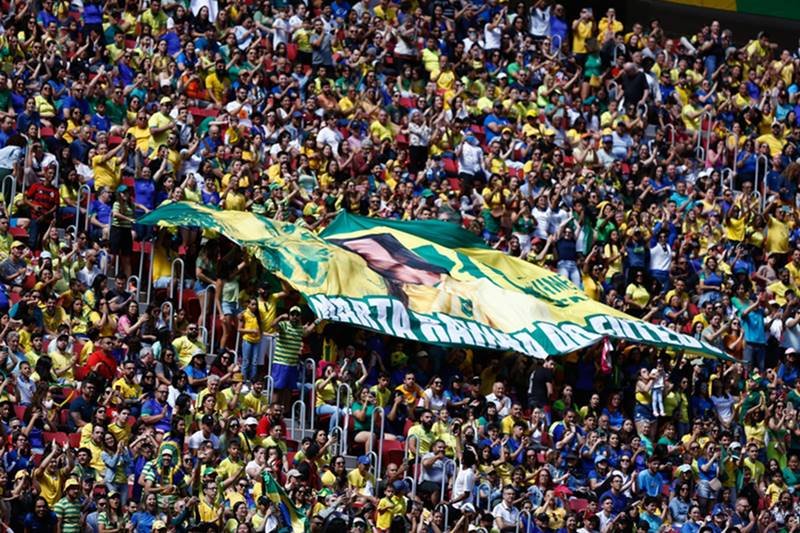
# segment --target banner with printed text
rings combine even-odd
[[[480,239],[456,225],[439,221],[389,221],[341,213],[320,236],[299,225],[276,221],[250,213],[224,211],[192,203],[182,202],[165,205],[142,218],[140,223],[170,226],[195,226],[220,233],[248,250],[269,270],[301,293],[318,318],[345,323],[406,339],[447,346],[452,345],[515,351],[539,358],[570,353],[601,341],[605,337],[654,345],[709,356],[728,358],[722,352],[705,342],[632,317],[588,298],[586,294],[560,275],[486,247]]]

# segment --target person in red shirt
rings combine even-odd
[[[53,184],[56,169],[53,164],[44,169],[41,179],[30,186],[24,196],[24,202],[30,212],[29,238],[31,248],[36,249],[41,235],[53,220],[55,212],[59,205],[59,191]]]
[[[283,430],[283,435],[288,435],[286,425],[283,418],[283,406],[279,403],[273,403],[268,410],[268,411],[259,421],[257,428],[257,435],[261,436],[269,434],[273,426],[277,424],[282,426]]]
[[[97,343],[97,348],[89,355],[87,365],[89,372],[94,372],[106,380],[111,381],[116,377],[117,363],[112,354],[113,342],[110,337],[101,337]]]

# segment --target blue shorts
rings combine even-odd
[[[296,365],[291,366],[273,362],[271,369],[271,375],[273,379],[274,390],[293,389],[297,388],[298,376],[298,369]]]
[[[229,302],[223,301],[221,304],[222,311],[224,315],[232,315],[237,316],[241,310],[237,302]]]

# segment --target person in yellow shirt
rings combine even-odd
[[[624,26],[620,21],[616,19],[616,14],[614,8],[609,8],[607,11],[606,17],[601,18],[598,24],[599,35],[598,36],[598,40],[601,45],[609,40],[613,40],[615,35],[624,31]]]
[[[394,139],[397,128],[389,119],[388,113],[383,108],[378,112],[378,117],[370,124],[369,129],[370,135],[373,140],[377,142],[381,142],[385,140],[392,140]]]
[[[363,455],[358,457],[357,462],[357,468],[349,472],[347,476],[348,485],[348,489],[354,491],[357,496],[358,501],[375,501],[374,494],[376,486],[374,477],[369,471],[371,462],[369,456]]]
[[[187,328],[185,335],[174,340],[172,344],[178,356],[181,368],[188,366],[196,353],[203,355],[207,351],[206,346],[199,337],[198,328],[196,324],[190,324]]]
[[[221,413],[227,410],[227,402],[224,394],[220,390],[220,380],[219,376],[213,374],[208,376],[207,381],[207,386],[198,393],[196,401],[196,410],[200,409],[206,396],[210,396],[215,398],[215,409],[220,413]]]
[[[168,136],[168,132],[175,128],[175,122],[169,115],[171,103],[171,99],[165,95],[159,102],[159,111],[153,114],[148,121],[148,125],[151,136],[150,143],[153,148],[157,148],[167,143]]]
[[[109,150],[107,142],[100,142],[97,147],[97,154],[92,159],[92,168],[94,175],[94,187],[96,191],[106,188],[113,190],[120,184],[122,163],[127,154],[127,143],[123,142],[118,145],[113,149]]]
[[[198,504],[197,509],[199,521],[208,524],[215,524],[220,525],[223,514],[224,508],[218,500],[218,481],[214,480],[203,484],[202,491],[202,496]]]
[[[422,59],[423,65],[426,71],[432,74],[435,71],[439,69],[441,52],[438,48],[436,40],[432,38],[427,39],[426,47],[422,51]]]
[[[135,139],[136,145],[136,149],[144,154],[148,153],[151,143],[152,136],[150,128],[148,124],[148,118],[146,112],[141,110],[137,113],[135,124],[127,129],[126,135],[131,135]]]
[[[712,109],[711,103],[701,108],[698,95],[694,92],[690,92],[689,95],[689,102],[681,108],[681,118],[687,131],[695,136],[700,128],[700,119],[704,112],[709,111]]]
[[[401,480],[397,480],[392,484],[387,486],[384,491],[384,496],[379,502],[377,508],[377,517],[376,528],[379,533],[386,533],[390,529],[393,519],[397,516],[405,516],[407,505],[407,499],[401,494],[406,488],[405,481]]]
[[[573,38],[572,51],[582,63],[587,53],[586,42],[594,33],[595,25],[591,11],[584,7],[580,12],[580,17],[572,22]]]
[[[786,292],[792,289],[791,284],[790,271],[786,268],[781,268],[778,272],[778,280],[768,285],[766,290],[771,294],[774,299],[780,306],[784,306],[786,303]]]
[[[136,372],[136,367],[133,361],[129,361],[124,365],[122,377],[113,382],[114,397],[112,399],[112,403],[118,407],[122,406],[137,410],[135,414],[138,414],[138,407],[141,403],[142,389],[140,385],[134,380]]]
[[[208,94],[212,101],[219,106],[226,105],[225,94],[230,85],[230,81],[226,74],[224,61],[220,60],[215,63],[215,70],[205,78],[205,83]]]
[[[238,330],[242,337],[241,358],[241,371],[246,381],[251,382],[255,380],[261,345],[261,338],[262,326],[260,322],[260,314],[258,308],[258,299],[254,297],[249,299],[247,306],[243,312],[238,317],[239,323]]]
[[[150,7],[141,14],[141,24],[149,26],[151,29],[151,34],[154,36],[159,36],[166,30],[167,26],[168,18],[165,12],[161,8],[161,4],[159,0],[152,0],[150,3]]]
[[[65,465],[59,469],[59,464],[60,460],[63,456],[63,451],[58,443],[52,441],[52,447],[49,454],[43,459],[39,466],[34,469],[33,474],[33,478],[38,483],[39,489],[39,493],[48,503],[52,507],[62,496],[62,486],[65,479],[67,478],[73,467],[73,457],[71,451],[66,445],[64,450],[67,450]]]
[[[759,149],[762,144],[766,144],[769,148],[770,155],[775,156],[779,156],[787,142],[782,132],[783,126],[778,122],[773,122],[771,125],[771,132],[763,135],[756,138],[756,145]]]
[[[766,251],[771,254],[786,254],[789,250],[789,235],[790,231],[788,221],[788,217],[790,210],[789,206],[780,207],[773,215],[773,211],[778,204],[773,201],[766,207],[765,212],[767,215]]]

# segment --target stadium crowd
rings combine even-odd
[[[244,1],[10,0],[3,2],[0,32],[0,172],[3,201],[0,222],[0,521],[7,532],[266,531],[613,533],[794,533],[800,524],[800,229],[797,224],[800,50],[781,50],[767,34],[735,35],[715,21],[669,31],[655,20],[624,25],[614,13],[572,12],[549,0],[513,4],[500,0],[334,0],[330,2]],[[543,362],[519,354],[424,346],[314,319],[299,297],[228,240],[187,227],[173,231],[137,224],[137,217],[177,200],[247,211],[321,230],[340,210],[386,219],[441,219],[465,226],[496,249],[561,273],[592,298],[636,316],[703,339],[731,355],[733,361],[704,359],[619,341]]]

